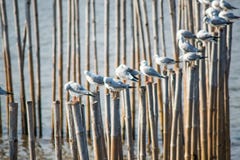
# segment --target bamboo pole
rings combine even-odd
[[[11,58],[9,46],[8,28],[8,21],[7,17],[6,8],[5,0],[2,0],[0,1],[1,13],[2,38],[3,48],[2,46],[4,57],[5,70],[6,80],[6,87],[8,91],[13,93],[12,81],[11,64]],[[6,115],[7,128],[9,125],[9,114],[8,103],[14,101],[14,99],[13,95],[9,95],[8,97],[7,95],[7,103],[6,108],[7,116]]]
[[[180,0],[178,1],[177,16],[177,24],[176,29],[179,30],[182,28],[182,18],[183,20],[182,13],[183,13],[182,8],[182,1],[184,0]]]
[[[185,160],[189,160],[191,157],[191,138],[192,120],[192,115],[193,101],[193,97],[194,73],[195,70],[194,67],[188,67],[188,75],[187,80],[188,78],[187,85],[187,94],[186,92],[187,99],[187,106],[184,107],[185,119],[185,123],[184,127],[185,131],[184,130],[185,134],[184,138],[185,144],[185,151],[184,158]]]
[[[161,0],[160,1],[160,13],[159,17],[160,27],[161,41],[161,48],[163,56],[166,56],[166,50],[165,37],[164,30],[165,32],[164,19],[164,15],[163,8],[164,10],[163,6],[164,4],[163,2],[165,1]]]
[[[158,146],[158,109],[159,105],[158,98],[158,87],[157,85],[159,84],[155,83],[153,85],[153,89],[154,105],[154,109],[153,107],[154,115],[154,121],[155,127],[154,125],[155,131],[155,140],[157,144],[158,152],[159,154],[160,148]]]
[[[20,95],[21,113],[21,119],[22,131],[22,135],[27,135],[27,127],[26,110],[26,105],[25,101],[26,101],[25,95],[25,91],[24,74],[24,69],[22,48],[21,43],[21,39],[19,19],[18,1],[16,0],[13,1],[14,11],[14,16],[15,24],[16,36],[17,42],[16,44],[18,52],[19,66],[20,86]]]
[[[124,90],[124,92],[125,98],[124,96],[125,102],[124,106],[126,115],[125,117],[126,129],[126,136],[128,152],[127,156],[129,160],[133,159],[134,153],[133,154],[134,149],[133,149],[132,132],[132,128],[131,123],[132,121],[131,112],[130,97],[129,88],[128,88]]]
[[[72,106],[72,102],[67,102],[66,107],[66,113],[67,121],[69,128],[69,139],[70,147],[72,155],[73,160],[78,160],[78,153],[77,144],[74,125],[73,119]]]
[[[147,39],[145,40],[146,46],[146,53],[148,56],[148,62],[151,67],[152,65],[152,58],[151,53],[152,55],[151,49],[150,34],[149,29],[149,25],[147,11],[146,1],[145,0],[141,0],[143,16],[144,26],[145,35],[147,35],[143,37]]]
[[[194,66],[193,67],[194,71],[193,75],[194,73],[193,79],[194,77],[193,91],[193,95],[192,116],[192,121],[191,138],[191,159],[194,160],[198,157],[197,149],[198,139],[199,123],[199,81],[198,66],[196,65]]]
[[[34,75],[34,71],[33,60],[32,53],[33,55],[32,46],[31,22],[30,8],[30,4],[31,4],[30,0],[26,0],[26,21],[28,33],[27,35],[28,43],[28,64],[30,79],[30,95],[33,106],[33,116],[34,130],[34,134],[35,136],[37,132],[36,127],[36,116],[35,99],[35,91],[34,82],[35,84]]]
[[[27,103],[27,118],[28,124],[27,122],[28,126],[28,138],[29,152],[30,156],[29,158],[30,160],[34,160],[36,159],[35,150],[35,141],[34,130],[33,115],[33,102],[29,101]]]
[[[81,40],[80,35],[80,17],[79,0],[75,0],[75,13],[76,17],[74,18],[76,18],[75,22],[76,32],[76,57],[77,61],[76,59],[77,67],[76,65],[77,69],[77,81],[80,85],[81,83],[81,69],[82,71],[81,64],[81,51],[80,38]]]
[[[22,45],[21,43],[22,47],[22,62],[24,65],[25,56],[24,58],[26,45],[27,29],[27,25],[25,21],[23,34]]]
[[[72,105],[73,115],[75,130],[76,137],[77,141],[78,150],[80,157],[80,159],[88,160],[89,158],[87,146],[86,140],[85,129],[83,118],[84,120],[84,118],[80,111],[80,105],[78,102]]]
[[[135,46],[135,38],[134,34],[136,29],[135,30],[134,23],[134,10],[133,1],[135,0],[131,0],[130,4],[131,10],[131,56],[132,54],[131,59],[131,67],[134,68],[135,68],[136,58],[135,60],[136,55]],[[130,98],[131,104],[130,103],[131,107],[131,115],[132,119],[130,120],[132,120],[131,124],[132,130],[132,139],[135,140],[135,112],[136,108],[135,99],[135,89],[132,89],[131,92],[131,100]],[[133,82],[132,81],[131,86],[135,87],[135,82]]]
[[[175,6],[175,1],[173,0],[169,0],[169,8],[171,20],[171,27],[172,37],[173,53],[174,59],[178,61],[179,59],[179,54],[177,49],[176,34],[176,20],[175,9],[176,11]],[[180,65],[177,63],[176,62],[175,67],[177,67]]]
[[[9,115],[10,113],[9,118],[9,126],[10,124],[9,129],[9,159],[12,160],[17,160],[17,159],[18,151],[17,153],[18,147],[18,139],[17,132],[18,128],[17,127],[18,122],[17,124],[18,116],[18,104],[16,103],[10,103],[9,106],[9,112],[10,110]]]
[[[205,60],[204,62],[203,60],[199,62],[199,107],[200,115],[199,119],[200,123],[200,138],[201,154],[201,158],[204,160],[206,160],[208,155],[207,144],[207,105],[206,88],[206,82],[205,75],[206,77]],[[202,50],[202,55],[205,56],[205,48],[203,47],[199,48]]]
[[[120,4],[121,2],[121,45],[122,59],[122,63],[125,64],[126,64],[126,41],[127,43],[126,36],[126,0],[121,0]]]
[[[38,13],[38,7],[37,0],[33,0],[33,6],[34,20],[35,38],[36,57],[36,61],[37,75],[36,79],[37,89],[37,102],[38,114],[38,118],[39,136],[41,139],[42,135],[42,122],[41,105],[41,69],[40,52],[40,41],[39,30]]]
[[[138,147],[138,159],[141,160],[145,160],[146,158],[146,88],[145,86],[141,86],[140,91],[140,99],[139,116],[139,137],[138,144],[139,142]]]
[[[90,42],[89,44],[90,38],[90,29],[89,31],[90,25],[90,0],[87,0],[86,2],[85,19],[86,23],[85,21],[85,48],[86,64],[86,70],[89,71],[90,69]],[[91,142],[91,138],[90,121],[90,104],[89,97],[87,97],[86,106],[86,126],[87,138],[89,144]],[[86,80],[86,89],[88,90],[90,89],[90,85]]]
[[[147,85],[148,101],[148,111],[147,111],[149,116],[147,117],[149,117],[150,127],[151,140],[152,148],[152,159],[158,159],[158,150],[157,139],[155,134],[156,134],[155,128],[154,111],[153,98],[152,83],[148,83]]]
[[[115,53],[116,51],[115,55],[116,53],[115,67],[117,68],[119,66],[120,62],[120,2],[119,0],[115,0],[115,6],[116,4],[115,9],[116,9],[115,12],[115,17],[116,15],[115,22],[115,28],[116,40],[115,45],[116,49]]]
[[[164,80],[164,90],[163,107],[163,151],[164,149],[163,155],[163,159],[165,160],[169,159],[169,148],[170,146],[169,141],[170,139],[168,133],[169,135],[169,107],[168,86],[168,78],[167,76]]]
[[[181,101],[182,85],[182,70],[180,69],[176,71],[176,89],[175,94],[173,98],[176,100],[174,100],[173,109],[173,114],[172,123],[171,128],[172,126],[171,132],[170,153],[170,160],[172,160],[179,159],[179,155],[175,153],[180,153],[176,150],[180,148],[178,147],[177,146],[177,140],[181,137],[178,137],[178,133],[179,123],[179,115],[181,111],[180,110]]]
[[[75,24],[76,18],[75,9],[76,3],[75,5],[75,0],[72,0],[71,7],[71,23],[72,21],[71,28],[71,44],[72,42],[71,50],[71,54],[72,62],[71,60],[72,66],[71,68],[72,72],[72,77],[73,81],[76,81],[77,80],[76,73],[77,73],[76,68],[76,60],[77,60],[76,56],[77,58],[76,53],[76,28]]]
[[[113,102],[113,106],[111,112],[112,113],[111,116],[111,155],[110,159],[113,160],[118,159],[119,155],[120,155],[119,150],[121,143],[120,139],[121,135],[120,130],[121,126],[120,121],[120,115],[119,106],[120,108],[119,101],[119,96],[115,95],[119,93],[112,93],[115,94],[113,98],[112,97]]]
[[[111,121],[110,116],[111,118],[110,111],[110,94],[106,94],[105,103],[105,128],[106,142],[108,159],[110,159],[110,154],[111,144],[111,140],[110,136],[111,132]]]
[[[53,18],[52,33],[53,33],[52,38],[52,101],[55,101],[56,99],[56,60],[57,44],[57,38],[56,31],[57,33],[56,22],[56,0],[53,0],[52,7],[53,5]],[[51,136],[53,140],[54,134],[54,121],[53,116],[54,118],[53,111],[53,106],[51,112],[52,112],[51,121],[52,132]]]
[[[2,106],[1,103],[2,105],[1,101],[1,97],[0,99],[0,136],[2,136]]]
[[[213,137],[214,133],[214,129],[215,119],[214,121],[216,99],[217,79],[217,71],[216,73],[217,67],[217,46],[215,43],[212,48],[211,59],[211,64],[209,73],[210,77],[209,78],[209,97],[207,114],[208,118],[207,117],[207,122],[208,142],[208,159],[211,159],[213,155],[214,142]]]

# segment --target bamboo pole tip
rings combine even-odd
[[[60,101],[58,100],[54,101],[53,100],[53,104],[60,104]]]

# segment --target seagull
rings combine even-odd
[[[232,13],[225,10],[224,10],[219,13],[219,17],[223,18],[224,19],[229,22],[234,22],[236,20],[240,19],[240,16],[237,16]]]
[[[181,51],[185,53],[190,52],[200,52],[200,50],[192,45],[183,38],[185,37],[180,37],[180,39],[178,41],[179,49],[180,47]]]
[[[0,87],[0,95],[5,95],[14,94],[5,90]]]
[[[185,54],[184,54],[179,57],[180,60],[185,62],[189,62],[198,60],[208,58],[206,57],[201,55],[195,52],[190,52]]]
[[[228,2],[224,0],[220,0],[220,7],[224,10],[226,10],[239,9],[233,6]]]
[[[115,73],[120,79],[125,80],[130,80],[136,82],[138,81],[138,78],[136,77],[139,73],[139,71],[135,70],[130,68],[124,64],[121,64],[116,68]]]
[[[221,3],[217,0],[213,0],[211,3],[211,7],[215,9],[220,10],[221,9],[220,4]]]
[[[191,32],[187,30],[181,29],[182,30],[178,30],[177,35],[177,39],[181,38],[182,36],[186,39],[195,39],[196,37],[196,35]]]
[[[114,79],[111,77],[104,77],[104,83],[106,88],[113,92],[119,92],[124,89],[131,88],[136,88],[132,86],[129,86],[129,84],[126,84],[119,80]]]
[[[215,16],[218,16],[219,12],[220,14],[220,9],[212,8],[214,7],[209,7],[209,8],[205,10],[205,14],[204,15],[211,18]]]
[[[84,73],[88,82],[93,85],[100,86],[104,85],[103,77],[104,79],[104,77],[100,75],[98,75],[90,71],[84,71]]]
[[[156,55],[154,56],[156,64],[161,65],[167,65],[174,64],[177,62],[173,59],[168,57],[163,57],[165,56],[161,57],[158,55]]]
[[[208,24],[209,24],[214,27],[218,27],[225,26],[229,24],[231,24],[233,23],[226,20],[223,18],[216,16],[215,16],[211,18],[205,16],[203,19],[204,22]]]
[[[218,38],[219,38],[221,37],[214,36],[205,30],[200,30],[196,35],[199,40],[208,42],[212,42],[217,43]]]
[[[65,90],[69,92],[70,94],[74,99],[75,101],[77,97],[80,97],[84,95],[90,96],[94,97],[95,95],[91,92],[85,89],[84,87],[77,83],[72,81],[67,82],[64,86]]]
[[[155,77],[161,78],[165,78],[165,76],[163,76],[155,70],[155,69],[148,65],[147,61],[146,60],[142,60],[140,65],[140,69],[141,73],[142,73],[146,76]]]

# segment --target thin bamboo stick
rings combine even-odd
[[[78,160],[78,153],[77,144],[74,125],[73,119],[72,106],[72,102],[68,102],[66,105],[66,113],[67,121],[69,128],[69,140],[72,156],[73,160]]]
[[[121,2],[121,45],[122,59],[122,63],[125,64],[126,64],[126,41],[127,43],[126,36],[126,0],[121,0],[120,4]]]
[[[181,86],[182,80],[182,71],[181,69],[176,71],[176,89],[175,94],[173,98],[175,99],[174,102],[175,102],[173,106],[173,114],[172,123],[171,128],[172,126],[171,132],[170,153],[170,160],[174,160],[178,158],[179,155],[175,153],[180,153],[176,150],[180,148],[178,147],[177,146],[177,139],[181,138],[176,134],[178,133],[179,123],[178,124],[179,119],[179,115],[181,111],[180,110],[181,101],[182,85]]]
[[[124,90],[124,96],[125,94],[124,100],[125,98],[125,102],[124,106],[126,115],[125,117],[126,129],[126,135],[127,139],[126,137],[127,142],[128,154],[127,156],[129,160],[133,159],[134,154],[133,151],[134,151],[133,149],[132,132],[131,122],[132,122],[131,112],[130,97],[129,92],[129,88],[128,88]]]
[[[184,137],[185,145],[185,151],[184,158],[185,160],[189,160],[191,157],[191,138],[192,120],[193,97],[194,73],[194,67],[188,67],[188,75],[187,80],[188,78],[187,85],[187,94],[186,92],[187,100],[187,106],[184,107],[185,119],[185,126],[184,124],[185,132],[185,139]]]
[[[56,0],[53,0],[52,7],[53,5],[53,17],[52,34],[53,32],[52,39],[52,101],[55,101],[56,99],[56,60],[57,44],[57,36],[56,31],[57,33],[56,22]],[[51,113],[52,113],[51,120],[52,133],[51,135],[53,140],[54,134],[54,121],[53,116],[54,118],[53,111],[53,106],[52,108]]]
[[[74,18],[76,18],[75,22],[76,32],[76,51],[77,67],[76,65],[77,69],[77,81],[80,85],[81,83],[81,52],[80,37],[80,17],[79,0],[75,0],[75,13],[76,17]]]
[[[155,140],[157,144],[158,152],[159,153],[160,148],[158,146],[158,109],[159,105],[158,100],[158,87],[157,85],[159,84],[155,83],[153,84],[153,88],[154,104],[154,109],[153,107],[154,111],[154,121],[155,127],[154,125],[155,131]]]
[[[90,69],[90,29],[89,31],[90,25],[90,0],[87,0],[86,2],[85,19],[85,48],[86,64],[86,70],[89,71]],[[91,142],[91,138],[90,121],[90,104],[89,97],[87,97],[86,106],[86,125],[87,139],[89,143]],[[88,82],[86,80],[86,89],[89,90],[90,88],[90,86]]]
[[[80,159],[88,160],[89,158],[87,146],[86,139],[86,135],[84,123],[83,118],[84,120],[84,118],[80,111],[80,105],[78,102],[72,105],[72,106],[74,122],[75,129],[77,142],[78,150],[80,157]]]
[[[163,107],[163,150],[164,150],[163,154],[163,158],[164,160],[168,160],[169,158],[169,146],[170,148],[169,139],[170,141],[169,134],[169,122],[168,124],[169,120],[169,99],[168,95],[169,97],[168,90],[168,78],[167,76],[164,80],[164,90]]]
[[[206,77],[205,61],[200,61],[199,64],[199,102],[200,120],[199,118],[200,124],[200,138],[201,154],[201,158],[204,160],[208,159],[207,158],[208,153],[207,146],[207,105],[206,88],[206,82],[205,75]],[[199,48],[202,50],[202,55],[205,56],[205,48],[203,47]]]
[[[22,55],[24,54],[22,53],[21,38],[20,29],[19,18],[18,1],[16,0],[13,1],[14,11],[14,17],[15,23],[16,37],[17,41],[16,45],[18,50],[19,66],[20,82],[20,95],[21,113],[21,117],[22,131],[22,135],[26,135],[27,133],[27,127],[26,110],[26,105],[25,100],[26,102],[25,94],[25,90],[24,75],[24,71],[23,69],[24,67]]]
[[[36,116],[35,99],[35,91],[34,82],[35,84],[34,75],[34,71],[33,60],[32,53],[33,55],[32,46],[31,22],[30,8],[30,4],[31,4],[30,0],[26,0],[26,21],[28,33],[27,35],[28,43],[28,66],[30,78],[30,95],[33,106],[33,112],[34,118],[33,116],[34,130],[34,131],[35,136],[37,132],[36,127]]]
[[[106,94],[105,103],[105,128],[106,142],[108,159],[110,159],[110,155],[111,143],[110,132],[111,134],[111,121],[110,116],[111,118],[110,111],[110,94]]]
[[[139,139],[138,143],[139,141],[138,148],[138,158],[139,160],[143,160],[146,159],[146,88],[145,86],[141,86],[140,91],[140,99],[139,116]]]
[[[33,6],[34,20],[35,38],[36,57],[36,61],[37,75],[36,79],[37,89],[37,102],[36,100],[38,111],[38,118],[39,136],[41,139],[42,135],[42,122],[41,105],[41,69],[40,52],[40,42],[39,29],[38,12],[38,7],[37,0],[33,0]]]
[[[1,101],[1,97],[0,100],[0,135],[1,137],[3,132],[1,131],[3,131],[2,128],[2,107],[1,103],[2,105]]]
[[[120,138],[121,136],[120,130],[121,126],[120,121],[120,115],[119,106],[120,108],[119,101],[120,101],[118,96],[116,94],[118,93],[114,93],[115,95],[112,100],[113,100],[113,106],[111,112],[112,113],[111,116],[111,158],[109,159],[113,160],[118,159],[118,158],[120,154],[119,151],[121,150],[119,149],[121,144]]]
[[[115,28],[116,40],[115,44],[116,46],[115,45],[116,49],[115,54],[116,54],[115,67],[117,68],[119,66],[120,62],[120,2],[119,0],[115,0],[115,6],[116,4],[115,10],[116,8],[115,13],[115,17],[116,15],[115,22]]]
[[[33,102],[29,101],[28,100],[26,107],[27,105],[27,118],[28,124],[27,122],[28,126],[28,138],[29,152],[30,156],[29,159],[34,160],[36,159],[35,148],[35,141],[34,130],[33,115]]]
[[[76,79],[76,72],[77,74],[76,67],[76,59],[77,61],[76,54],[76,28],[75,24],[76,18],[75,9],[76,3],[75,5],[75,0],[72,0],[71,7],[71,44],[72,42],[71,50],[71,55],[72,61],[71,59],[72,68],[71,66],[72,76],[72,80],[75,81],[76,81],[77,77]]]
[[[9,126],[10,124],[9,129],[9,159],[12,160],[17,160],[18,150],[17,152],[18,148],[18,138],[17,134],[18,128],[17,129],[18,123],[17,124],[18,116],[18,104],[16,103],[10,103],[9,106],[9,112],[10,110],[9,115],[10,113],[9,118],[10,116],[9,121]]]

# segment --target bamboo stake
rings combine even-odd
[[[111,143],[110,139],[111,140],[110,136],[111,130],[111,121],[110,116],[111,118],[110,111],[110,94],[106,94],[105,103],[105,131],[106,137],[107,151],[108,159],[110,159],[110,151],[111,147]]]
[[[125,98],[124,96],[125,102],[124,106],[126,115],[125,117],[126,129],[127,144],[128,152],[128,156],[127,156],[129,160],[133,159],[134,153],[133,154],[134,149],[133,151],[132,133],[132,129],[131,124],[132,120],[130,119],[132,119],[131,114],[131,108],[130,101],[129,88],[128,88],[124,90],[124,92]]]
[[[143,160],[146,159],[146,88],[145,86],[141,86],[140,91],[140,100],[139,117],[139,138],[138,143],[139,141],[138,148],[138,158],[139,160]]]
[[[26,44],[27,30],[27,26],[26,21],[24,25],[24,29],[22,42],[21,46],[22,44],[22,62],[24,65],[25,55],[24,57],[25,53],[25,50],[26,46],[25,48]]]
[[[77,144],[74,125],[73,119],[72,106],[72,102],[68,102],[66,106],[66,113],[67,121],[69,128],[69,141],[72,155],[73,159],[74,160],[78,160],[78,153]]]
[[[135,68],[136,63],[135,56],[136,58],[135,43],[135,38],[134,34],[136,29],[135,30],[134,23],[134,10],[133,1],[135,0],[131,0],[130,4],[131,8],[131,38],[132,36],[131,43],[131,55],[132,53],[131,62],[131,67],[134,68]],[[131,92],[131,114],[132,120],[131,124],[132,130],[132,139],[135,140],[135,112],[136,108],[135,99],[135,89],[132,89]],[[130,85],[135,87],[135,83],[133,81]]]
[[[41,107],[41,69],[40,52],[40,43],[39,30],[38,13],[38,7],[37,0],[33,0],[33,5],[34,21],[35,35],[36,57],[37,76],[36,80],[37,88],[37,96],[38,118],[39,136],[41,139],[42,135],[42,124]]]
[[[80,15],[79,17],[80,13],[79,4],[79,0],[75,0],[75,10],[76,18],[75,16],[76,20],[75,22],[76,32],[76,53],[77,59],[76,57],[77,61],[77,81],[80,85],[81,83],[81,69],[82,71],[81,66],[81,52],[80,37]]]
[[[7,18],[6,7],[5,0],[1,0],[0,2],[2,3],[0,5],[1,9],[1,14],[2,38],[3,48],[2,46],[4,57],[5,70],[6,80],[6,87],[8,91],[13,93],[12,81],[11,64],[11,58],[9,46],[8,28],[8,23],[7,25],[8,20]],[[7,116],[6,115],[7,128],[9,125],[9,114],[8,103],[14,101],[14,99],[13,95],[9,95],[8,97],[7,95],[7,100],[6,110]]]
[[[26,0],[26,21],[28,33],[27,35],[28,35],[27,39],[28,39],[28,64],[30,79],[30,95],[33,106],[33,112],[34,118],[33,116],[34,130],[34,135],[36,135],[36,116],[35,99],[35,91],[34,82],[35,84],[34,77],[34,71],[33,60],[32,53],[33,55],[32,48],[32,40],[31,27],[31,23],[30,8],[30,4],[31,4],[30,0]]]
[[[182,8],[183,8],[182,5],[182,1],[184,0],[180,0],[178,1],[177,16],[177,28],[175,29],[180,30],[182,26],[182,18],[183,20],[182,13],[183,13]]]
[[[157,83],[155,83],[153,84],[153,88],[154,104],[154,109],[153,107],[154,113],[154,121],[155,127],[154,125],[155,131],[155,140],[157,145],[158,151],[159,153],[160,148],[159,150],[158,143],[158,109],[159,105],[158,100],[158,90],[157,90],[158,88]]]
[[[18,139],[17,132],[18,128],[17,130],[18,122],[17,124],[18,116],[18,104],[16,103],[10,103],[9,106],[9,112],[10,110],[9,115],[10,113],[9,118],[9,126],[10,124],[9,129],[9,159],[12,160],[17,160],[17,159],[18,151],[17,153],[18,147]]]
[[[206,160],[208,155],[207,144],[207,107],[206,86],[206,82],[205,75],[206,77],[205,61],[200,61],[199,64],[199,102],[200,120],[200,138],[201,154],[201,158],[204,160]],[[199,48],[202,50],[202,55],[205,56],[205,48],[203,47]]]
[[[116,54],[115,52],[116,56],[115,67],[117,68],[119,66],[120,62],[120,2],[121,1],[117,0],[115,2],[116,7],[115,10],[116,8],[115,15],[116,16],[115,23],[115,28],[116,40],[115,44],[116,42]]]
[[[182,85],[182,71],[181,69],[176,71],[176,89],[175,94],[173,98],[176,100],[174,100],[173,109],[173,114],[172,123],[171,127],[172,127],[171,131],[171,135],[170,156],[170,160],[172,160],[179,159],[179,155],[175,153],[180,153],[176,151],[178,151],[179,147],[177,148],[177,139],[179,139],[178,134],[177,136],[179,125],[179,115],[181,111],[180,110],[181,101]]]
[[[89,32],[90,24],[90,0],[88,0],[86,1],[86,5],[85,22],[86,20],[85,25],[85,47],[86,63],[86,70],[89,71],[90,69],[90,42],[89,44],[90,38],[90,30]],[[89,97],[87,97],[86,106],[86,126],[87,138],[89,144],[91,142],[91,138],[90,121],[90,104]],[[90,88],[90,86],[88,82],[86,80],[86,89],[89,90]]]
[[[17,41],[16,45],[18,50],[19,66],[20,80],[20,95],[21,113],[21,117],[22,131],[22,135],[27,135],[27,123],[26,114],[25,91],[24,75],[24,71],[23,69],[24,67],[22,55],[23,55],[22,51],[21,40],[20,30],[19,21],[18,1],[16,0],[13,1],[14,11],[15,27],[16,33],[16,37]]]
[[[163,56],[166,56],[166,47],[165,40],[165,36],[164,32],[165,34],[164,30],[165,32],[164,21],[164,15],[163,8],[164,10],[163,5],[164,3],[163,2],[165,1],[161,0],[160,1],[160,18],[159,16],[160,20],[160,26],[161,40],[161,47]]]
[[[76,81],[76,58],[77,60],[76,55],[76,32],[75,19],[76,21],[75,7],[76,3],[75,5],[75,0],[72,0],[71,7],[71,23],[72,21],[71,26],[71,42],[72,44],[71,49],[72,67],[72,77],[73,81]]]
[[[92,103],[90,108],[91,110],[92,131],[93,135],[93,143],[94,155],[94,159],[99,160],[104,159],[103,153],[101,148],[104,144],[102,140],[102,134],[101,122],[99,121],[100,119],[98,112],[98,106],[99,108],[98,101],[95,101],[95,97],[91,99]]]
[[[52,33],[53,33],[52,38],[52,68],[53,66],[52,71],[52,101],[55,101],[56,99],[56,80],[55,82],[56,78],[56,60],[57,44],[57,38],[56,31],[57,33],[56,22],[56,0],[53,0],[52,7],[53,5],[53,18]],[[53,116],[54,118],[53,111],[53,106],[51,111],[52,113],[51,125],[52,127],[52,133],[51,135],[53,140],[54,134],[54,121]]]
[[[197,156],[198,158],[197,149],[198,138],[199,122],[198,124],[199,120],[199,83],[198,66],[197,65],[193,66],[194,73],[193,77],[194,77],[193,91],[193,95],[192,116],[192,122],[191,139],[191,159],[194,160],[195,160]]]
[[[116,94],[118,93],[112,93],[115,94],[115,97],[113,97],[113,106],[111,112],[112,113],[111,116],[111,158],[109,159],[113,160],[118,159],[119,155],[120,155],[119,150],[120,152],[119,148],[121,144],[120,138],[121,136],[120,130],[121,126],[120,121],[120,115],[119,106],[120,108],[119,101],[120,101],[118,96]]]
[[[1,98],[0,99],[0,136],[2,136],[2,111]]]
[[[184,107],[185,119],[185,140],[185,150],[184,159],[187,160],[191,158],[191,138],[192,120],[192,113],[193,97],[194,73],[195,70],[194,67],[187,67],[189,75],[187,78],[188,79],[187,86],[187,94],[186,92],[187,100],[187,106]]]
[[[122,63],[125,64],[126,64],[126,41],[127,43],[126,36],[126,0],[121,0],[120,4],[121,2],[121,45],[122,59]]]
[[[30,160],[34,160],[36,159],[35,150],[35,141],[34,130],[33,115],[33,102],[29,101],[27,103],[27,118],[28,124],[27,122],[28,126],[28,138],[29,152],[30,156],[29,158]]]
[[[167,76],[164,80],[164,90],[163,107],[163,150],[164,150],[163,154],[163,158],[164,160],[168,160],[169,158],[169,145],[170,147],[169,141],[170,139],[168,133],[169,135],[169,122],[168,124],[169,118],[169,101],[168,94],[169,96],[168,91],[168,78]]]
[[[172,39],[173,49],[173,53],[174,59],[178,61],[179,59],[179,54],[177,49],[176,34],[176,22],[175,7],[175,1],[173,0],[169,0],[169,8],[171,20],[171,25]],[[175,67],[177,67],[180,65],[177,63],[176,62]]]
[[[147,12],[146,1],[144,0],[141,1],[142,3],[143,19],[144,23],[144,29],[146,36],[144,36],[144,38],[146,37],[145,44],[146,42],[146,53],[148,56],[148,62],[150,66],[152,65],[151,46],[150,38],[149,25]]]
[[[72,106],[74,122],[75,129],[77,142],[78,150],[80,157],[80,159],[88,160],[89,158],[87,146],[86,139],[84,122],[83,120],[84,118],[80,111],[80,105],[78,102],[72,105]]]

